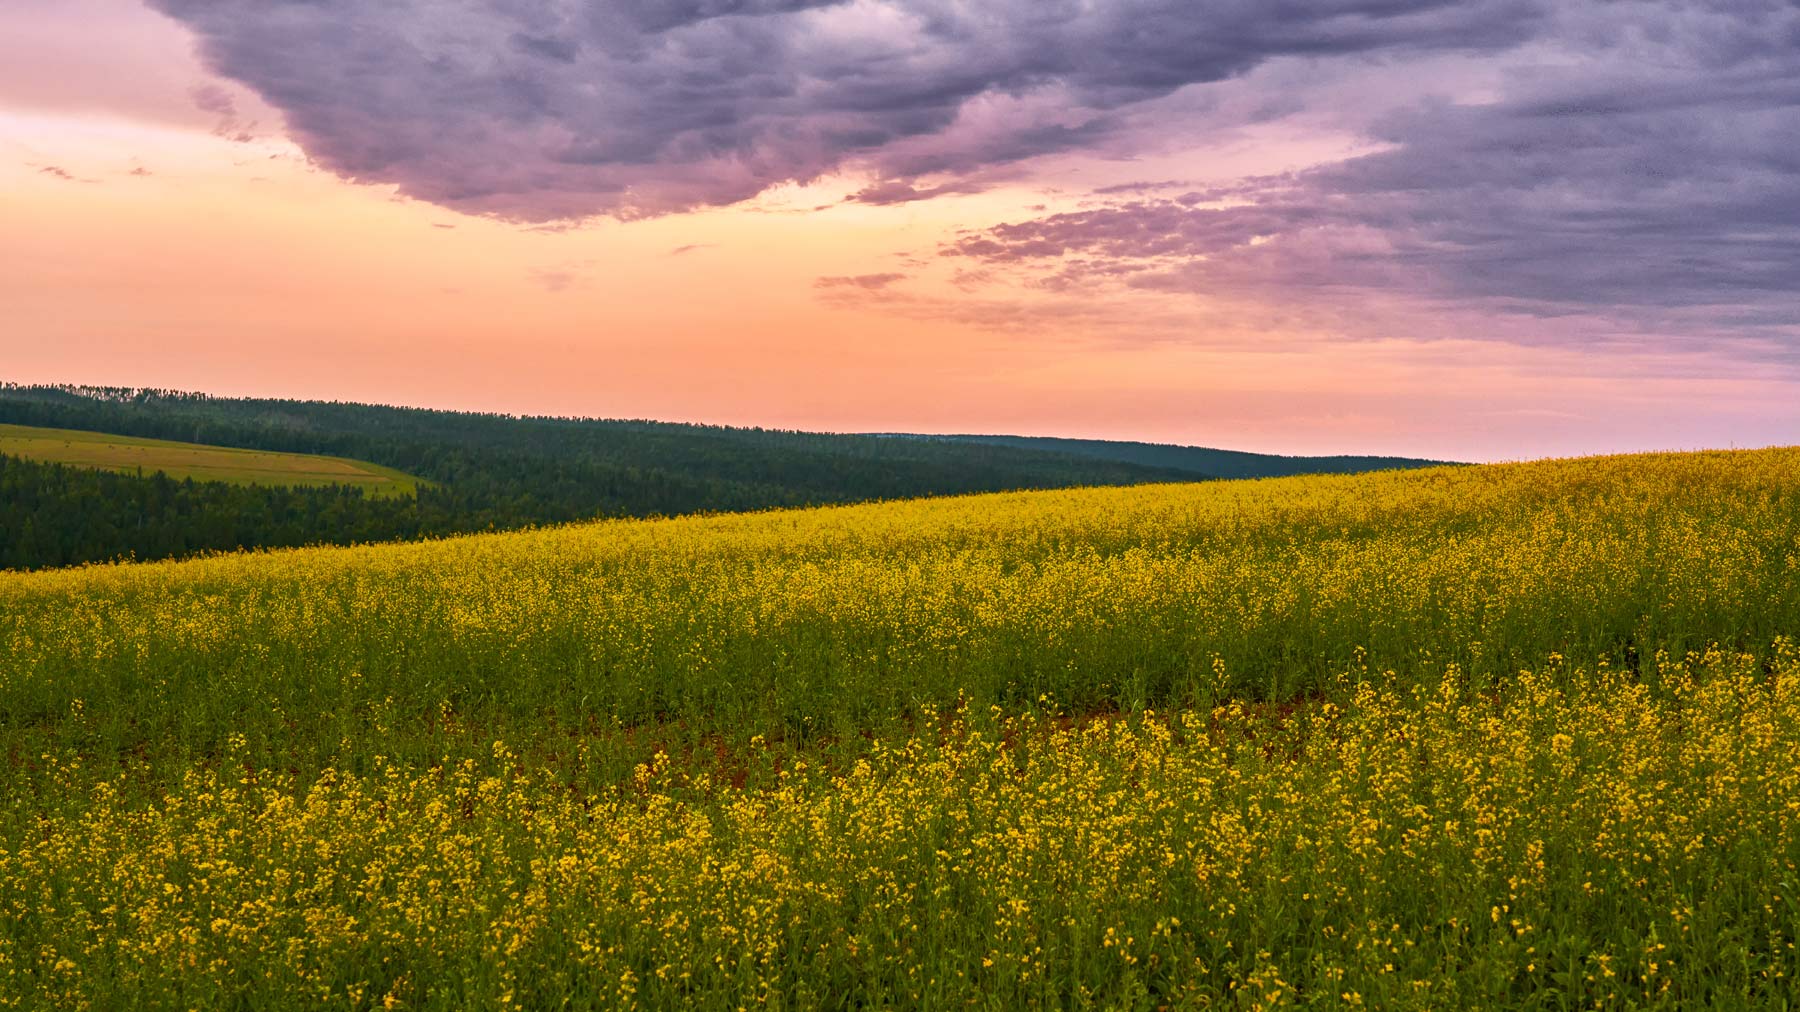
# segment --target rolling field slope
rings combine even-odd
[[[163,471],[171,478],[273,486],[308,486],[341,485],[361,487],[371,496],[399,496],[415,494],[418,480],[397,470],[355,460],[316,455],[213,446],[86,431],[0,424],[0,453],[38,461],[148,475]]]
[[[1635,456],[1340,476],[1003,494],[755,514],[601,523],[410,544],[275,552],[0,576],[0,1008],[820,1008],[1769,1008],[1791,996],[1800,926],[1800,449]]]

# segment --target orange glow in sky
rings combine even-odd
[[[971,192],[882,206],[842,200],[870,182],[852,166],[803,186],[782,185],[739,204],[627,221],[598,217],[562,227],[509,222],[403,197],[391,183],[347,179],[312,162],[273,108],[201,64],[188,28],[128,0],[29,1],[0,20],[0,380],[78,382],[532,413],[655,418],[842,431],[998,432],[1134,439],[1292,453],[1388,453],[1486,460],[1622,450],[1795,442],[1800,423],[1795,372],[1756,341],[1693,348],[1620,334],[1589,342],[1539,340],[1551,317],[1487,316],[1375,297],[1341,305],[1263,285],[1170,294],[1124,286],[1078,290],[980,273],[977,265],[939,254],[962,234],[1085,206],[1103,186],[1178,173],[1202,181],[1281,172],[1337,157],[1367,141],[1292,125],[1240,131],[1204,146],[1146,151],[1129,160],[1062,152]]]

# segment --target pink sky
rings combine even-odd
[[[1148,440],[1289,453],[1387,453],[1483,460],[1631,450],[1800,443],[1800,376],[1789,356],[1794,332],[1778,295],[1723,314],[1729,294],[1620,315],[1606,305],[1517,311],[1506,283],[1475,271],[1430,287],[1410,283],[1404,244],[1362,222],[1257,236],[1219,253],[1202,244],[1172,256],[1114,229],[1151,213],[1197,244],[1242,208],[1237,198],[1172,199],[1406,145],[1301,84],[1309,65],[1285,57],[1117,110],[1104,138],[966,166],[925,147],[983,151],[1011,119],[1051,114],[994,92],[964,103],[956,124],[868,155],[833,155],[803,183],[752,181],[753,197],[711,188],[712,163],[673,166],[683,203],[621,221],[597,195],[590,217],[544,223],[536,210],[446,198],[413,168],[351,180],[327,127],[298,131],[250,85],[208,70],[191,27],[129,0],[25,0],[0,13],[0,380],[168,387],[225,394],[357,400],[463,409],[700,421],[842,431],[998,432]],[[1424,55],[1410,68],[1355,62],[1334,71],[1371,104],[1404,107],[1407,75],[1428,71],[1451,98],[1477,108],[1514,70],[1497,56]],[[932,199],[882,204],[845,199],[895,176],[899,164],[926,166],[907,185],[945,187]],[[1245,113],[1269,94],[1315,96],[1284,113]],[[1320,205],[1300,203],[1276,221],[1307,223]],[[1148,199],[1116,186],[1169,182]],[[974,236],[987,255],[944,255]],[[1555,298],[1552,277],[1532,289],[1534,299]]]

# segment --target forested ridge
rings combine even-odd
[[[414,498],[383,501],[349,489],[231,486],[83,470],[12,458],[0,462],[0,568],[34,568],[134,556],[140,559],[176,557],[202,551],[399,539],[612,517],[730,511],[972,492],[1197,479],[1194,472],[1010,447],[660,422],[514,416],[330,402],[231,398],[151,389],[0,384],[0,422],[100,432],[232,447],[348,457],[392,467],[429,481]]]

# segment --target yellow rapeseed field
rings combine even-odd
[[[1800,450],[1624,457],[1335,477],[986,496],[778,513],[594,524],[420,544],[268,553],[0,577],[0,1008],[1781,1008],[1800,966]]]

